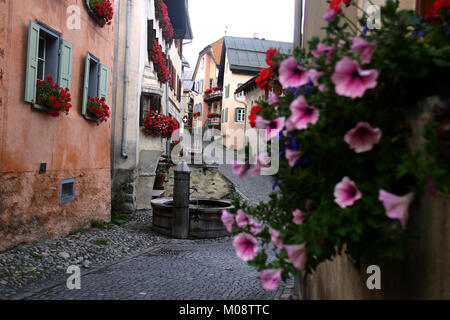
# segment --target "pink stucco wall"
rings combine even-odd
[[[45,237],[64,235],[74,229],[87,226],[91,219],[108,220],[110,213],[110,122],[99,125],[85,120],[81,114],[81,108],[86,52],[88,51],[100,59],[101,63],[109,67],[109,79],[108,101],[111,102],[111,90],[114,49],[113,26],[100,27],[88,14],[83,0],[54,1],[50,0],[7,0],[0,3],[0,47],[4,53],[0,58],[0,69],[4,72],[0,87],[0,250],[28,241],[32,241]],[[62,115],[55,118],[41,111],[32,110],[29,104],[24,102],[26,58],[29,20],[38,20],[62,33],[62,38],[72,43],[74,47],[71,90],[72,98],[72,108],[69,115]],[[59,181],[64,178],[76,178],[76,200],[66,204],[59,205]],[[81,30],[72,30],[67,27],[67,9],[71,4],[80,8]],[[40,163],[47,163],[47,172],[43,175],[38,173]]]

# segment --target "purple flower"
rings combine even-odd
[[[328,46],[320,42],[317,47],[317,49],[311,51],[312,55],[317,58],[320,58],[323,53],[327,54],[326,55],[326,62],[328,62],[331,57],[332,53],[333,53],[334,49],[332,46]]]
[[[234,238],[233,242],[233,246],[235,249],[237,255],[241,260],[245,261],[249,261],[253,260],[256,256],[258,251],[258,247],[256,239],[252,236],[248,234],[242,233],[241,233]]]
[[[269,228],[269,232],[271,236],[271,239],[273,243],[278,249],[282,249],[283,247],[283,239],[281,238],[280,233],[279,231],[275,229]]]
[[[386,215],[391,219],[398,219],[401,224],[403,229],[405,229],[406,225],[409,215],[408,208],[414,197],[414,193],[409,193],[404,196],[398,196],[388,192],[384,190],[379,190],[379,199],[383,204],[386,211]]]
[[[289,57],[281,62],[279,70],[279,82],[282,84],[283,88],[298,87],[304,85],[308,82],[307,70],[298,64],[295,57]]]
[[[293,211],[293,223],[299,225],[303,224],[303,223],[306,219],[308,215],[299,209],[297,209]]]
[[[236,220],[237,225],[241,228],[245,228],[249,223],[249,219],[248,217],[242,209],[240,209],[237,211]]]
[[[306,100],[302,95],[293,101],[290,106],[291,114],[286,124],[287,131],[299,130],[303,130],[307,129],[309,123],[314,124],[318,121],[319,117],[319,112],[314,106],[309,106]]]
[[[355,183],[347,177],[344,177],[342,181],[335,186],[334,193],[335,201],[341,208],[345,208],[353,205],[355,201],[362,198],[362,194],[357,188]]]
[[[372,150],[373,146],[379,143],[383,134],[379,128],[372,128],[369,123],[365,122],[359,122],[356,127],[347,132],[344,138],[345,142],[357,153],[360,153]]]
[[[332,9],[331,9],[327,11],[323,17],[323,19],[329,23],[334,21],[337,17],[338,16],[338,12],[336,10]]]
[[[259,276],[262,282],[262,284],[264,289],[273,291],[277,289],[279,285],[281,278],[281,270],[279,269],[275,270],[271,269],[266,269],[262,271],[261,272]]]
[[[278,95],[274,93],[272,93],[269,98],[268,101],[271,105],[277,106],[281,103],[280,102]]]
[[[306,249],[304,245],[283,245],[286,250],[290,261],[296,269],[300,270],[304,270],[306,264],[307,258]]]
[[[222,213],[221,219],[224,224],[226,228],[229,233],[232,233],[234,228],[233,226],[235,221],[235,215],[226,210],[223,210]]]
[[[294,167],[297,163],[301,156],[301,152],[295,150],[287,149],[286,148],[285,154],[287,161],[288,159],[289,165],[290,167]]]
[[[256,236],[257,235],[263,231],[264,227],[261,223],[256,220],[252,218],[250,218],[250,223],[249,221],[250,228],[250,232],[254,235]]]
[[[261,175],[261,172],[265,169],[270,167],[269,165],[269,161],[270,159],[267,153],[268,152],[264,152],[257,156],[256,163],[253,167],[251,171],[251,175],[254,176]]]
[[[356,54],[360,54],[360,59],[363,64],[367,64],[371,62],[374,51],[375,53],[376,44],[370,43],[361,37],[357,36],[359,37],[354,37],[352,40],[352,44],[351,48],[354,53]]]
[[[336,64],[334,73],[331,78],[332,81],[335,85],[335,89],[336,93],[342,96],[353,98],[362,97],[367,89],[375,88],[377,85],[378,71],[374,69],[368,70],[361,70],[357,61],[351,60],[349,57],[345,56]]]

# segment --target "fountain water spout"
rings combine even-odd
[[[179,239],[187,239],[189,232],[190,218],[189,220],[190,184],[190,176],[191,172],[187,164],[184,160],[179,163],[174,172],[173,204],[173,213],[172,236]]]

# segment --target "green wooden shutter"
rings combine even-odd
[[[226,112],[225,117],[225,122],[228,123],[228,112],[229,108],[226,108],[225,114]]]
[[[38,59],[39,39],[40,29],[38,25],[30,20],[29,24],[28,39],[27,55],[26,68],[25,97],[25,101],[30,103],[34,103],[36,98],[37,77],[38,67]]]
[[[61,39],[60,50],[59,68],[58,73],[58,83],[62,88],[66,88],[71,89],[72,64],[73,60],[73,46],[71,43]]]
[[[234,110],[234,122],[237,123],[238,121],[238,110],[240,109],[236,108]]]
[[[108,94],[108,87],[109,89],[108,82],[108,74],[109,70],[107,66],[101,64],[99,69],[98,82],[98,97],[100,98],[104,97],[107,102]]]
[[[230,85],[228,84],[225,89],[225,98],[229,98]]]
[[[91,56],[89,52],[88,52],[86,56],[85,74],[84,79],[83,97],[82,100],[82,114],[85,115],[87,110],[88,94],[89,84],[89,80],[90,66]]]

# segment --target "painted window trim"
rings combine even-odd
[[[45,24],[39,21],[34,22],[29,20],[27,47],[26,67],[25,72],[25,92],[24,101],[30,103],[32,108],[39,110],[49,110],[49,108],[42,106],[36,104],[37,85],[39,48],[39,44],[42,31],[55,38],[57,42],[56,65],[56,77],[55,82],[62,87],[71,89],[71,83],[73,64],[73,45],[62,38],[62,34]],[[64,56],[65,52],[63,46],[69,48],[68,56]],[[67,81],[65,84],[61,83],[62,78]],[[63,67],[65,67],[67,73],[63,74]],[[68,64],[63,66],[63,61]],[[44,80],[45,78],[45,74],[43,74]]]

